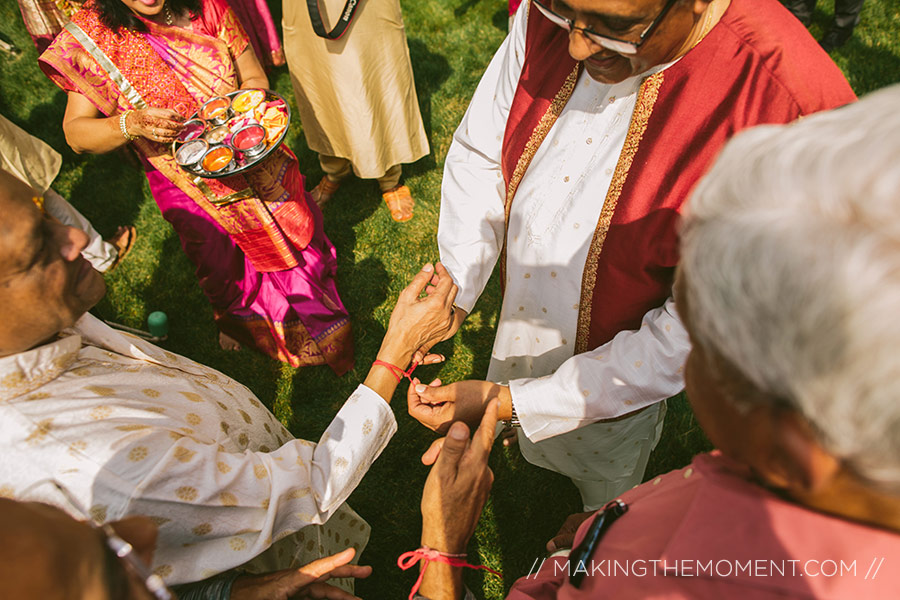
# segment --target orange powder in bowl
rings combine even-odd
[[[232,149],[226,146],[219,146],[209,151],[204,157],[202,161],[202,166],[207,172],[214,173],[222,171],[230,165],[234,157],[234,153]]]

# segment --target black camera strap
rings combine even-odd
[[[318,0],[307,0],[307,5],[312,25],[316,34],[320,37],[331,40],[335,40],[341,37],[349,26],[358,7],[362,0],[347,0],[340,17],[337,23],[330,32],[326,31],[324,27],[318,5]]]

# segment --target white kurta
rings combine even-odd
[[[668,64],[652,71],[614,85],[598,83],[583,71],[570,99],[536,153],[517,190],[509,220],[505,289],[498,328],[487,379],[510,384],[513,400],[522,425],[522,451],[530,461],[564,473],[577,480],[629,480],[640,476],[661,428],[661,411],[653,406],[636,417],[611,423],[591,424],[653,405],[683,389],[681,371],[689,346],[687,335],[678,319],[672,300],[646,314],[641,330],[620,333],[614,340],[590,352],[573,356],[584,266],[608,188],[625,139],[641,82]],[[501,170],[502,138],[524,60],[528,10],[519,10],[510,33],[489,66],[456,133],[446,159],[438,239],[442,260],[460,287],[456,304],[469,312],[486,285],[503,245],[505,185]]]
[[[53,478],[73,493],[101,522],[129,515],[148,515],[160,526],[159,539],[153,567],[171,583],[196,581],[252,560],[247,569],[257,572],[298,566],[353,545],[360,551],[368,540],[369,526],[343,503],[397,430],[389,405],[372,390],[361,385],[343,406],[317,444],[294,438],[247,388],[219,372],[112,329],[88,314],[56,341],[0,360],[0,429],[3,459],[0,469],[0,496],[46,501],[73,512],[52,486],[38,483]]]

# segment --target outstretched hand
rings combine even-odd
[[[408,365],[416,350],[424,346],[430,347],[442,339],[451,328],[453,321],[453,304],[458,289],[441,263],[433,266],[429,263],[415,276],[411,282],[400,294],[389,321],[388,328],[378,358],[404,368]],[[427,362],[438,362],[432,355]]]
[[[449,429],[447,437],[433,443],[423,457],[423,462],[434,464],[424,486],[421,506],[423,521],[422,543],[441,552],[452,553],[463,553],[474,530],[493,482],[493,474],[488,466],[488,460],[494,439],[494,433],[497,416],[497,401],[492,401],[487,406],[480,425],[470,440],[468,426],[461,422],[454,423]]]
[[[494,430],[497,417],[497,402],[493,401],[487,405],[481,425],[469,441],[469,427],[458,421],[449,428],[447,437],[435,442],[423,457],[423,462],[434,465],[429,473],[423,492],[421,506],[423,520],[422,545],[444,553],[463,554],[474,531],[493,482],[493,474],[488,466],[488,460],[494,438]],[[435,561],[424,571],[419,591],[423,596],[440,600],[459,599],[464,589],[460,569]]]
[[[341,552],[312,562],[298,569],[289,569],[262,575],[249,575],[240,577],[233,583],[231,600],[280,600],[303,599],[358,600],[360,598],[324,582],[330,578],[366,578],[372,573],[371,567],[348,564],[355,554],[354,548],[348,548]]]

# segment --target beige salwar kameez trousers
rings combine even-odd
[[[399,179],[399,164],[413,162],[429,153],[429,146],[419,109],[400,6],[398,0],[361,0],[351,24],[339,40],[328,40],[318,37],[313,31],[306,3],[298,0],[283,2],[284,49],[290,72],[299,115],[309,147],[320,154],[323,170],[339,179],[340,162],[329,159],[347,159],[358,178],[379,179],[392,175]],[[346,0],[319,0],[319,6],[325,28],[330,31],[341,14]]]

